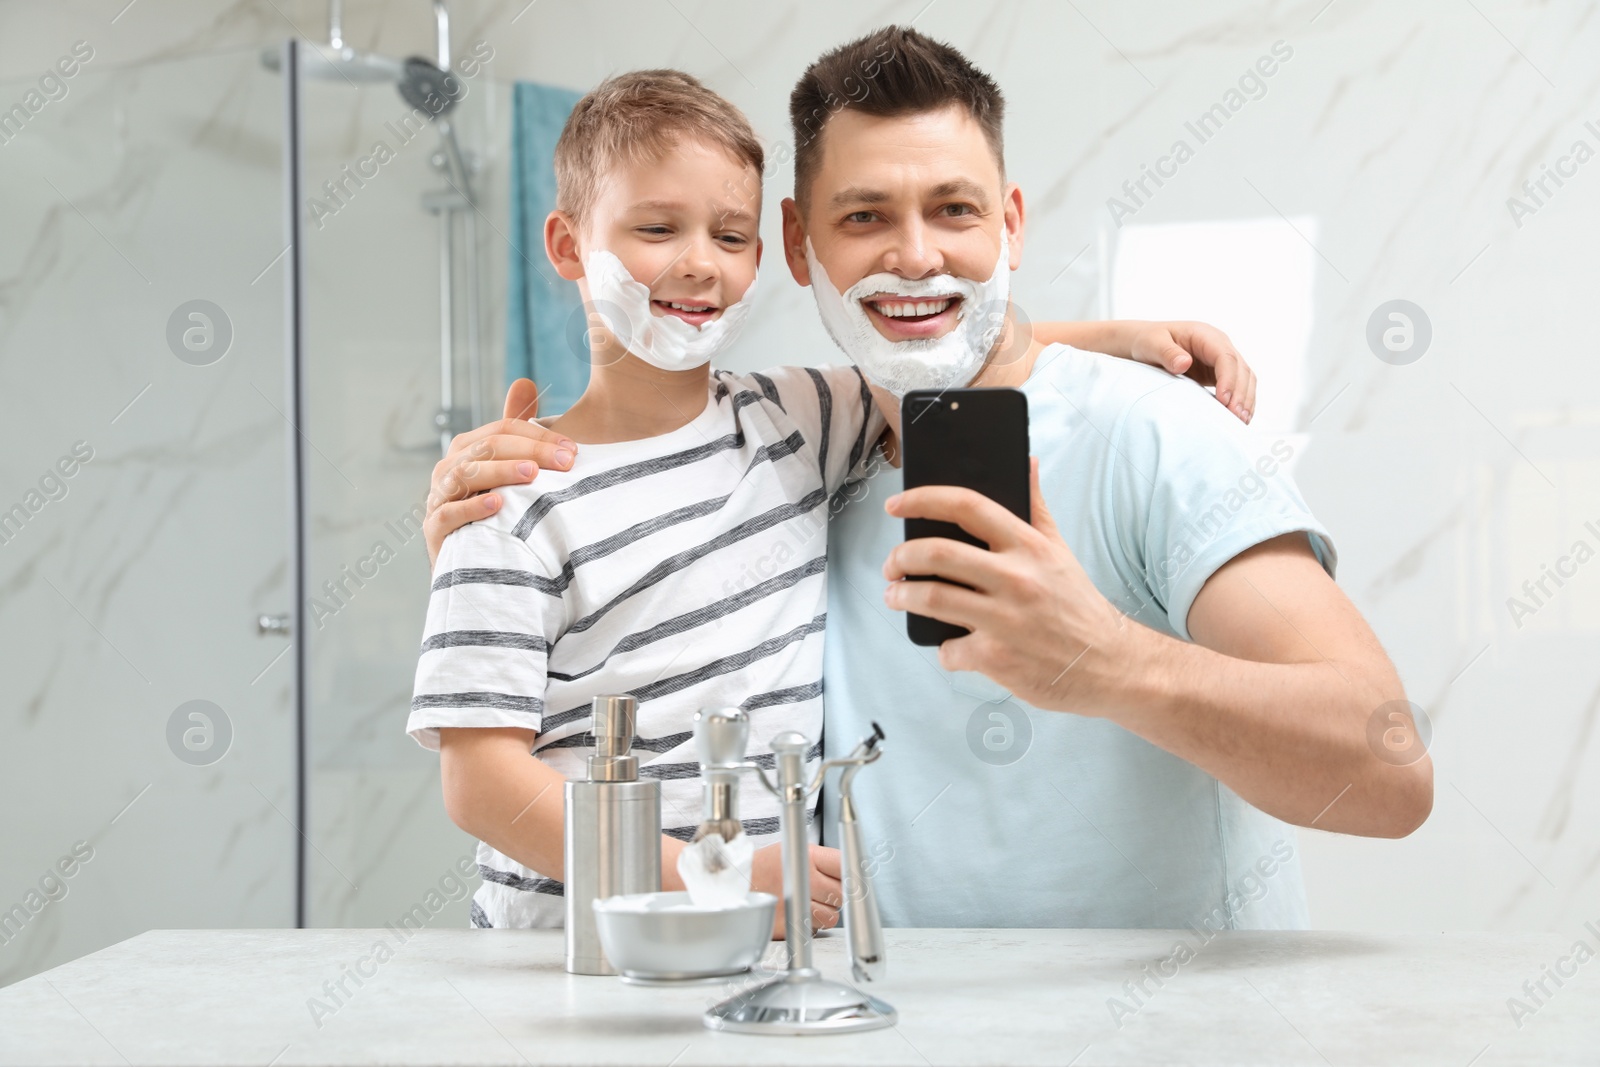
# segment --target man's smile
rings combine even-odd
[[[953,329],[959,318],[962,298],[959,294],[947,294],[936,297],[912,298],[885,292],[864,298],[860,302],[868,317],[880,334],[893,341],[899,341],[939,337]]]

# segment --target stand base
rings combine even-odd
[[[898,1013],[890,1005],[842,983],[826,980],[813,968],[786,972],[763,984],[739,994],[707,1010],[702,1021],[707,1028],[742,1033],[796,1035],[866,1031],[895,1025]]]

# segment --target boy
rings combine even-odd
[[[731,342],[746,312],[760,257],[759,198],[733,192],[760,188],[764,152],[742,113],[685,73],[639,71],[608,80],[577,104],[556,147],[557,205],[545,227],[546,253],[562,277],[577,282],[591,313],[589,386],[572,408],[544,424],[580,445],[570,470],[543,470],[535,483],[506,487],[504,508],[449,535],[437,558],[408,731],[422,746],[440,751],[445,805],[456,824],[479,838],[480,886],[471,919],[477,927],[544,927],[562,924],[563,781],[582,773],[591,697],[626,692],[638,698],[641,773],[663,782],[662,888],[681,889],[675,860],[701,818],[701,787],[692,741],[692,715],[702,706],[742,705],[751,715],[748,757],[771,765],[770,740],[785,729],[821,738],[827,502],[868,463],[884,424],[854,367],[792,368],[742,376],[710,369],[709,360]],[[756,850],[752,883],[762,891],[779,892],[778,805],[764,789],[744,788],[741,811]],[[819,929],[837,923],[838,853],[812,846],[812,921]]]

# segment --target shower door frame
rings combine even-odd
[[[290,633],[293,646],[293,732],[295,789],[295,926],[305,929],[307,908],[306,853],[308,816],[307,733],[307,691],[309,666],[306,618],[308,598],[305,562],[308,544],[304,434],[305,404],[303,367],[305,347],[304,303],[302,289],[305,270],[302,211],[303,155],[300,80],[302,41],[289,37],[282,46],[285,136],[284,145],[284,234],[289,250],[285,258],[285,381],[287,410],[293,432],[286,435],[288,447],[289,535]]]

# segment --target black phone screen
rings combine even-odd
[[[901,405],[904,489],[938,484],[968,488],[988,496],[1025,521],[1031,521],[1027,396],[1013,388],[965,388],[945,390],[915,390],[906,394]],[[934,646],[969,632],[966,628],[916,614],[907,614],[908,635],[915,644]],[[905,519],[905,539],[944,537],[985,548],[989,546],[956,525],[938,520]],[[907,580],[941,580],[914,576]]]

